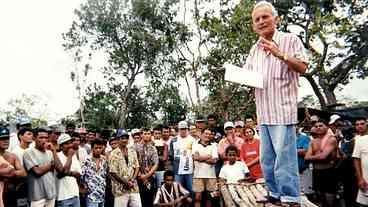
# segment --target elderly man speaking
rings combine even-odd
[[[269,192],[268,202],[278,205],[285,206],[300,206],[300,197],[296,142],[297,104],[298,80],[300,74],[306,71],[308,64],[303,45],[299,38],[294,34],[279,32],[276,27],[279,20],[276,10],[273,5],[265,1],[260,1],[254,7],[252,13],[252,18],[253,30],[259,35],[259,39],[251,49],[244,66],[245,69],[260,72],[263,76],[263,89],[255,89],[258,122],[260,126],[261,136],[261,165],[263,170],[264,176]]]

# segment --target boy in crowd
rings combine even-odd
[[[156,194],[155,199],[153,203],[156,207],[160,206],[175,207],[181,207],[188,206],[191,204],[192,200],[190,197],[190,193],[178,183],[174,181],[174,173],[171,171],[166,171],[164,174],[164,183],[158,190]]]
[[[221,183],[230,183],[232,184],[241,182],[246,180],[249,179],[249,170],[247,166],[241,161],[237,161],[237,160],[239,156],[239,151],[237,147],[233,145],[231,145],[226,148],[225,153],[228,162],[224,165],[222,167],[219,176]]]
[[[193,158],[194,162],[193,187],[193,192],[195,192],[195,207],[201,207],[202,193],[207,191],[207,198],[211,198],[210,194],[217,191],[217,182],[215,169],[215,165],[218,159],[217,147],[216,143],[210,143],[211,130],[209,128],[205,128],[202,133],[198,142],[194,142],[192,149]],[[210,199],[207,199],[207,206],[211,206]]]
[[[137,183],[137,178],[139,170],[139,163],[138,159],[137,154],[134,148],[130,147],[128,149],[129,135],[126,133],[124,133],[119,136],[120,142],[119,147],[112,151],[109,158],[109,173],[112,178],[112,192],[114,196],[114,207],[128,207],[128,203],[130,207],[141,207],[141,200]]]
[[[92,141],[91,145],[92,149],[92,154],[86,158],[85,162],[83,162],[82,167],[82,181],[86,186],[87,190],[87,194],[86,203],[87,207],[104,207],[105,198],[106,182],[107,177],[108,173],[108,164],[106,158],[102,155],[104,147],[104,143],[102,139],[97,139]]]
[[[50,143],[48,143],[48,134],[47,130],[41,128],[39,129],[35,129],[33,133],[34,135],[35,147],[29,148],[25,151],[24,156],[24,165],[28,173],[27,179],[29,199],[31,203],[31,207],[54,207],[55,203],[56,195],[56,179],[54,169],[58,169],[58,171],[62,171],[62,165],[58,157],[55,147]]]
[[[79,161],[76,155],[77,152],[73,149],[73,138],[68,134],[61,134],[58,139],[58,143],[61,149],[61,151],[57,153],[59,159],[63,167],[62,171],[58,171],[56,183],[57,189],[57,202],[58,206],[65,207],[80,207],[79,190],[79,186],[77,180],[81,175],[81,166]]]

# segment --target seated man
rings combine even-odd
[[[174,173],[171,171],[166,171],[164,174],[164,183],[158,190],[156,194],[154,202],[153,201],[154,206],[168,206],[173,207],[171,206],[179,207],[188,206],[192,203],[192,199],[190,197],[190,192],[185,189],[178,183],[174,181]]]

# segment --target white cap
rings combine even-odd
[[[224,128],[226,131],[226,128],[230,127],[234,128],[234,126],[233,122],[227,122],[224,124]]]
[[[136,128],[132,130],[131,133],[133,135],[140,133],[140,130]]]
[[[188,129],[189,128],[187,122],[185,121],[180,121],[178,124],[178,128],[181,129]]]
[[[342,119],[341,118],[339,115],[335,114],[330,117],[329,125],[334,124],[338,119]]]
[[[239,125],[242,129],[245,125],[244,122],[240,120],[241,121],[236,121],[235,123],[235,127],[239,127]]]
[[[319,117],[316,115],[312,115],[310,118],[311,121],[314,122],[319,121]]]
[[[64,133],[60,135],[57,141],[57,144],[60,145],[64,143],[70,141],[68,140],[72,140],[71,136],[65,133]]]

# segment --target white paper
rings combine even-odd
[[[259,72],[254,71],[250,71],[230,64],[224,64],[225,72],[225,80],[228,81],[245,85],[252,87],[263,89],[263,74]]]

